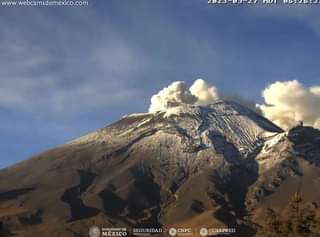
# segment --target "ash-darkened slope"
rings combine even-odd
[[[87,236],[89,227],[93,225],[108,227],[133,227],[186,226],[195,228],[228,226],[237,228],[237,236],[254,236],[261,224],[248,217],[253,212],[258,221],[265,208],[278,203],[277,196],[279,194],[279,204],[298,188],[309,198],[309,187],[306,183],[312,181],[315,188],[320,177],[317,160],[319,156],[318,144],[319,140],[318,131],[312,133],[312,138],[302,141],[298,134],[305,132],[303,128],[286,133],[263,117],[236,103],[221,101],[206,107],[186,106],[177,114],[153,113],[129,115],[109,126],[41,154],[0,172],[0,218],[2,235],[27,236]],[[282,189],[291,190],[287,195],[282,195]],[[273,184],[272,188],[266,189],[269,183]]]

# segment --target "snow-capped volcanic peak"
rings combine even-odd
[[[258,114],[243,106],[233,102],[220,101],[213,104],[205,106],[199,106],[187,105],[179,107],[175,113],[170,113],[166,112],[161,114],[169,121],[174,122],[175,126],[177,126],[188,133],[188,135],[194,139],[198,139],[205,145],[209,147],[213,145],[212,141],[222,137],[237,147],[241,151],[245,152],[253,149],[266,137],[272,135],[270,134],[281,132],[282,130]]]
[[[269,135],[283,131],[275,125],[258,114],[243,106],[233,102],[219,100],[211,105],[201,106],[186,104],[163,112],[136,114],[126,116],[117,122],[109,126],[74,141],[72,143],[104,142],[113,147],[118,147],[119,144],[130,144],[135,141],[137,141],[143,137],[154,137],[153,142],[162,140],[161,136],[175,136],[183,141],[183,146],[198,147],[194,150],[205,149],[216,149],[227,144],[234,146],[242,154],[246,154],[252,151]]]

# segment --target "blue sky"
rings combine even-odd
[[[262,90],[273,81],[298,79],[307,86],[319,83],[320,39],[320,18],[318,7],[280,6],[265,7],[255,6],[220,7],[207,5],[206,0],[139,0],[135,1],[123,0],[91,0],[88,7],[12,7],[0,8],[0,167],[8,166],[42,151],[106,125],[129,113],[147,111],[151,95],[174,80],[182,80],[189,84],[197,78],[201,77],[213,84],[226,94],[237,94],[260,103]]]

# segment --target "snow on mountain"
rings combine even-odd
[[[215,103],[207,106],[184,105],[177,108],[170,109],[166,112],[135,114],[124,116],[119,122],[73,141],[69,144],[81,143],[100,142],[105,142],[111,146],[117,147],[117,144],[129,143],[138,137],[144,134],[171,134],[185,138],[187,143],[200,149],[213,148],[219,145],[217,141],[222,139],[235,146],[244,155],[252,151],[263,142],[266,137],[283,131],[281,129],[258,114],[245,107],[234,102],[223,101],[219,101]]]
[[[259,219],[268,208],[276,206],[281,208],[297,190],[301,190],[309,201],[320,200],[320,195],[314,192],[319,185],[320,169],[319,155],[320,151],[320,132],[310,127],[297,127],[286,132],[260,115],[237,103],[228,101],[218,101],[207,106],[184,105],[162,112],[131,114],[110,125],[53,149],[42,153],[16,165],[0,171],[0,210],[5,214],[0,215],[0,223],[15,234],[27,229],[28,236],[58,236],[75,237],[74,233],[80,236],[87,233],[92,223],[107,227],[152,227],[189,226],[193,228],[210,227],[236,227],[238,236],[255,236],[257,225],[251,225],[247,220],[252,217],[251,222],[261,224]],[[38,220],[37,226],[31,221]]]

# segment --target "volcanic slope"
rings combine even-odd
[[[219,101],[206,107],[185,105],[175,113],[149,113],[128,115],[113,124],[33,157],[16,165],[0,171],[0,236],[44,236],[88,236],[89,226],[118,227],[152,227],[189,226],[194,228],[207,227],[235,227],[237,231],[236,236],[254,236],[265,209],[279,201],[279,207],[298,186],[309,197],[310,190],[303,186],[312,179],[316,188],[320,185],[315,181],[320,179],[318,155],[319,131],[311,128],[302,128],[287,133],[260,115],[237,103],[226,101]],[[282,189],[291,191],[285,196]],[[307,139],[302,133],[312,136]],[[279,181],[275,184],[277,176]]]

